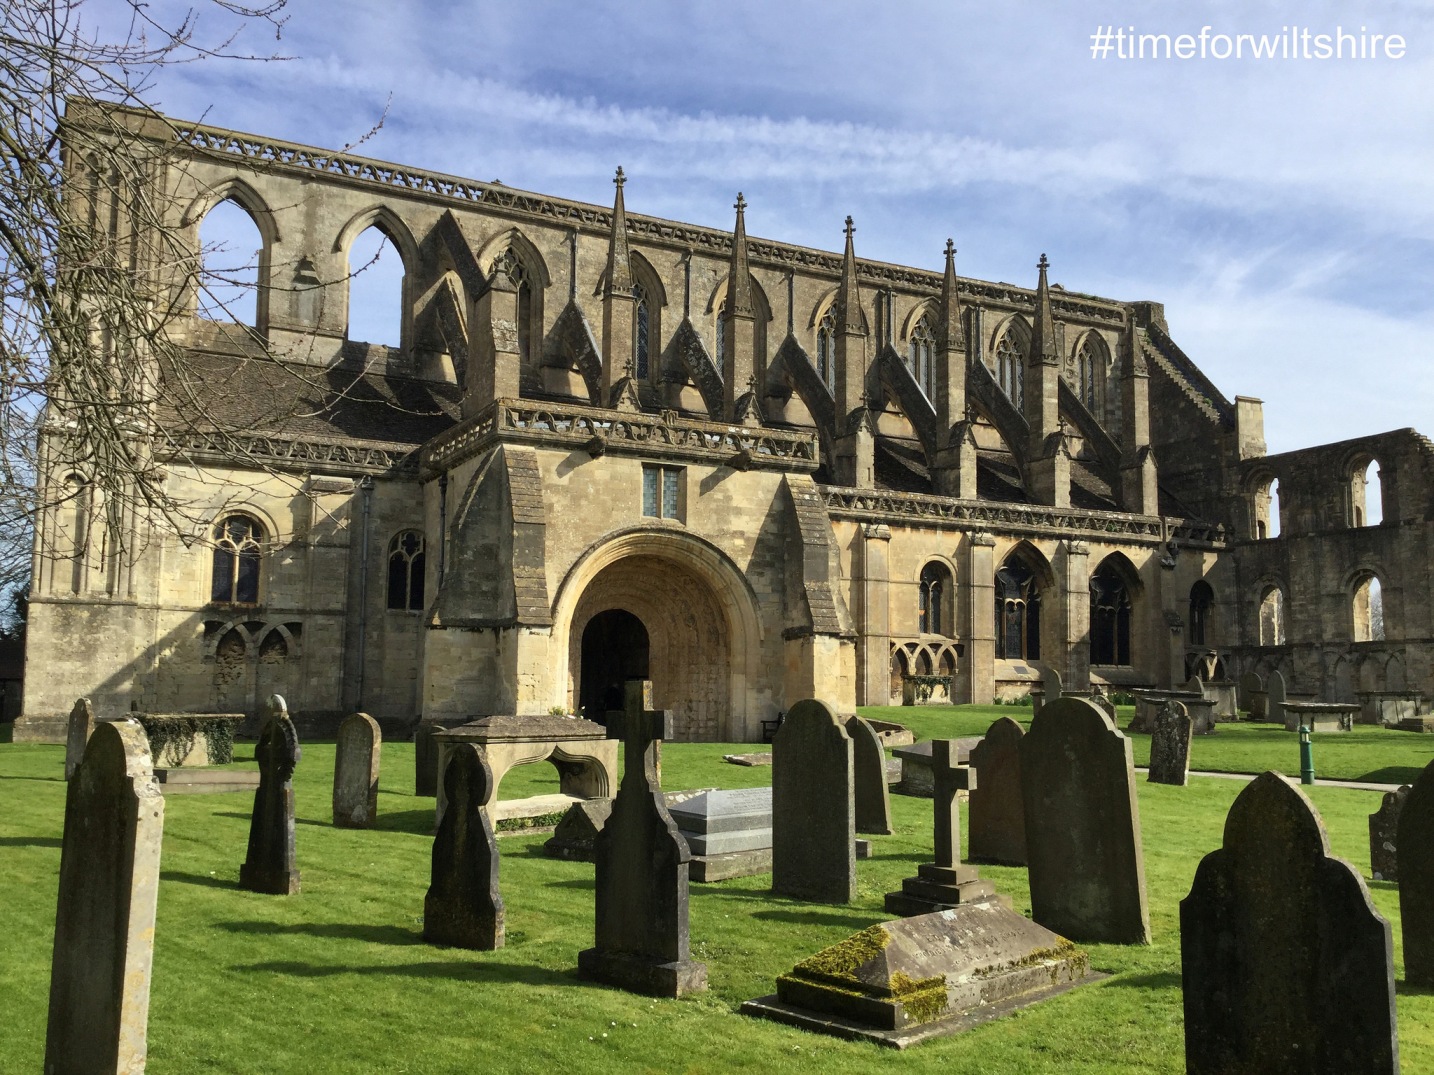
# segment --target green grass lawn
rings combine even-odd
[[[575,977],[576,953],[592,943],[592,866],[542,856],[543,835],[502,838],[508,946],[491,954],[429,947],[419,937],[428,876],[433,801],[412,796],[413,744],[385,743],[379,828],[367,831],[338,830],[329,824],[334,745],[311,742],[295,777],[302,894],[277,898],[238,891],[251,795],[176,796],[168,800],[151,1003],[149,1071],[155,1075],[358,1072],[852,1072],[897,1063],[910,1072],[1182,1072],[1183,1064],[1178,909],[1200,857],[1219,843],[1225,814],[1241,783],[1199,778],[1186,788],[1139,785],[1154,944],[1147,948],[1089,945],[1093,965],[1113,977],[965,1034],[896,1054],[748,1019],[735,1012],[742,1000],[772,992],[775,976],[819,949],[885,917],[881,898],[930,855],[930,801],[893,796],[896,835],[875,838],[875,856],[859,864],[859,899],[849,907],[816,906],[769,896],[767,875],[691,887],[692,956],[709,964],[710,993],[681,1001],[656,1001],[581,982]],[[0,1072],[38,1071],[41,1066],[64,796],[61,746],[0,745],[0,899],[8,912],[0,952],[0,993],[6,1000]],[[662,754],[665,787],[747,786],[769,782],[771,769],[734,767],[719,760],[733,746],[669,744]],[[1319,786],[1311,792],[1327,823],[1334,851],[1368,875],[1367,815],[1380,801],[1373,793]],[[1434,1070],[1434,996],[1400,988],[1398,1006],[1404,1071]],[[1390,762],[1385,742],[1349,736],[1339,749],[1353,774],[1419,765],[1423,741],[1409,735],[1403,759]],[[980,734],[993,711],[901,710],[924,735]],[[556,789],[552,768],[541,764],[512,772],[502,785],[505,797]],[[1291,741],[1221,729],[1233,755],[1272,756]],[[1024,870],[988,866],[983,873],[1022,910],[1030,909]],[[1390,884],[1370,883],[1376,906],[1393,922],[1396,959],[1401,955],[1397,892]],[[238,765],[252,764],[252,745],[240,744]]]

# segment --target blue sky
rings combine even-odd
[[[656,2],[294,0],[280,42],[251,31],[246,47],[295,56],[284,64],[198,63],[162,71],[150,99],[169,114],[332,148],[359,138],[389,108],[384,124],[360,153],[555,195],[609,203],[613,168],[625,167],[629,210],[729,228],[735,191],[746,193],[751,234],[840,250],[843,216],[855,216],[858,255],[939,269],[946,236],[955,237],[962,274],[1032,286],[1039,254],[1050,255],[1053,282],[1114,298],[1163,300],[1174,337],[1226,393],[1263,397],[1271,452],[1411,425],[1434,435],[1434,382],[1426,373],[1434,331],[1434,6],[1427,2],[1341,3],[1182,2],[1038,3]],[[1278,34],[1285,27],[1403,35],[1408,47],[1400,60],[1092,60],[1090,34],[1111,23],[1146,33]],[[90,17],[107,18],[114,0],[99,0]]]

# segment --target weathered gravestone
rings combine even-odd
[[[811,699],[798,702],[788,713],[773,742],[773,894],[802,899],[838,903],[851,903],[856,892],[853,766],[853,747],[842,720],[822,701]]]
[[[1043,666],[1039,669],[1041,677],[1041,687],[1031,689],[1033,707],[1037,709],[1043,705],[1062,697],[1064,689],[1062,679],[1058,671],[1048,666]]]
[[[1430,762],[1416,779],[1404,801],[1399,818],[1396,843],[1398,856],[1399,891],[1406,983],[1420,986],[1434,986],[1434,762]]]
[[[1398,851],[1397,835],[1399,821],[1405,801],[1410,791],[1410,785],[1405,785],[1384,794],[1380,808],[1368,817],[1370,840],[1371,874],[1373,879],[1391,882],[1398,882]]]
[[[917,876],[903,879],[901,892],[887,893],[884,904],[886,912],[905,917],[944,910],[966,903],[997,899],[994,885],[980,879],[978,868],[960,861],[959,791],[973,789],[978,786],[975,770],[958,765],[958,744],[956,740],[932,740],[932,766],[935,786],[933,796],[934,822],[933,828],[934,862],[919,865]]]
[[[1019,750],[1033,920],[1077,942],[1150,943],[1150,934],[1131,744],[1100,709],[1081,698],[1062,698],[1036,712],[1029,733],[1021,739]]]
[[[596,840],[612,811],[612,798],[587,799],[575,803],[567,810],[555,828],[553,836],[544,844],[545,854],[560,859],[596,863]]]
[[[1284,678],[1280,671],[1276,670],[1271,672],[1268,678],[1266,688],[1265,713],[1264,720],[1282,724],[1286,722],[1285,705],[1287,698],[1287,692]]]
[[[73,708],[68,719],[65,760],[65,780],[70,780],[81,762],[89,739],[95,729],[95,719],[89,698],[80,698]]]
[[[1153,718],[1148,776],[1148,782],[1179,786],[1185,786],[1188,781],[1189,759],[1193,723],[1184,705],[1175,701],[1168,701]]]
[[[1236,799],[1226,819],[1223,846],[1203,857],[1180,911],[1187,1072],[1193,1075],[1305,1075],[1309,1073],[1396,1073],[1398,1068],[1391,929],[1375,910],[1363,881],[1351,865],[1330,855],[1327,835],[1317,811],[1300,790],[1274,772],[1256,777]]]
[[[689,851],[665,805],[656,771],[657,741],[672,733],[672,713],[643,709],[645,681],[629,680],[626,685],[626,709],[607,713],[608,733],[623,738],[624,771],[612,811],[597,839],[595,946],[578,954],[579,976],[639,993],[675,997],[707,989],[706,964],[691,961],[688,916],[688,873]]]
[[[333,791],[333,817],[335,826],[349,828],[371,828],[376,820],[382,736],[378,723],[366,713],[354,713],[345,720],[338,730]]]
[[[971,750],[970,761],[979,779],[975,787],[970,790],[968,803],[969,857],[972,861],[987,862],[1013,866],[1026,866],[1026,844],[1024,810],[1022,795],[1019,744],[1026,730],[1011,717],[1002,717],[993,722],[980,742]]]
[[[56,1075],[143,1073],[146,1058],[147,1020],[165,801],[153,779],[149,744],[141,728],[131,721],[99,724],[68,787],[52,963],[44,1071]]]
[[[430,886],[425,899],[423,936],[429,943],[478,950],[494,950],[504,945],[504,907],[499,884],[500,858],[490,817],[484,806],[492,786],[492,774],[482,752],[473,744],[458,744],[443,774],[447,807],[439,823],[432,850]]]
[[[868,722],[857,716],[849,716],[845,722],[845,728],[852,741],[853,759],[854,815],[855,831],[859,833],[884,835],[892,833],[891,815],[884,746],[882,739]]]
[[[260,772],[260,784],[255,794],[246,860],[241,867],[239,881],[240,887],[261,893],[289,895],[299,892],[300,874],[296,867],[294,798],[292,775],[302,755],[295,730],[282,697],[274,694],[269,701],[255,752]]]
[[[1265,687],[1263,679],[1256,673],[1252,671],[1244,674],[1237,680],[1237,707],[1253,718],[1257,716],[1254,710],[1254,697],[1258,694],[1263,694]],[[1263,717],[1263,712],[1258,715]]]

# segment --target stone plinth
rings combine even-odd
[[[669,809],[692,854],[688,876],[694,881],[706,882],[766,872],[772,868],[772,788],[760,788],[710,791]]]
[[[789,974],[778,977],[776,994],[742,1004],[741,1012],[841,1038],[865,1040],[899,1048],[962,1030],[1092,980],[1087,957],[1069,941],[997,903],[976,903],[929,914],[878,924],[797,964]]]
[[[1288,700],[1283,704],[1285,731],[1296,732],[1302,725],[1314,732],[1325,733],[1350,731],[1361,713],[1361,706],[1356,703],[1332,703]]]
[[[617,783],[617,742],[608,739],[604,726],[585,719],[547,715],[482,717],[451,729],[435,731],[433,737],[438,749],[437,769],[440,777],[436,814],[441,818],[445,803],[440,776],[454,744],[466,742],[481,748],[494,776],[488,802],[483,805],[491,812],[495,809],[502,778],[515,766],[550,760],[559,773],[560,792],[581,799],[612,796]]]
[[[1211,734],[1215,729],[1214,702],[1198,691],[1141,690],[1133,692],[1137,702],[1136,714],[1128,729],[1134,732],[1150,733],[1153,729],[1154,718],[1167,703],[1174,701],[1183,705],[1192,722],[1192,734]]]
[[[1232,1072],[1290,1075],[1311,1072],[1398,1073],[1391,927],[1375,910],[1363,881],[1351,865],[1330,855],[1327,835],[1315,808],[1298,788],[1276,773],[1264,773],[1240,792],[1227,817],[1222,847],[1206,855],[1197,869],[1190,893],[1179,905],[1187,1071],[1193,1075],[1227,1075]]]

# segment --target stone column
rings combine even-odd
[[[858,705],[890,705],[890,595],[889,570],[890,528],[883,524],[862,524],[856,568],[859,668]]]
[[[1090,685],[1090,658],[1089,639],[1090,597],[1089,544],[1079,540],[1068,540],[1062,543],[1065,563],[1065,598],[1063,611],[1065,655],[1053,655],[1048,662],[1060,669],[1068,689],[1074,691],[1087,691]]]
[[[995,693],[994,549],[995,539],[990,533],[974,532],[967,537],[966,577],[964,583],[967,600],[961,603],[963,622],[960,629],[966,641],[963,661],[965,690],[960,693],[961,701],[974,704],[991,704]]]

